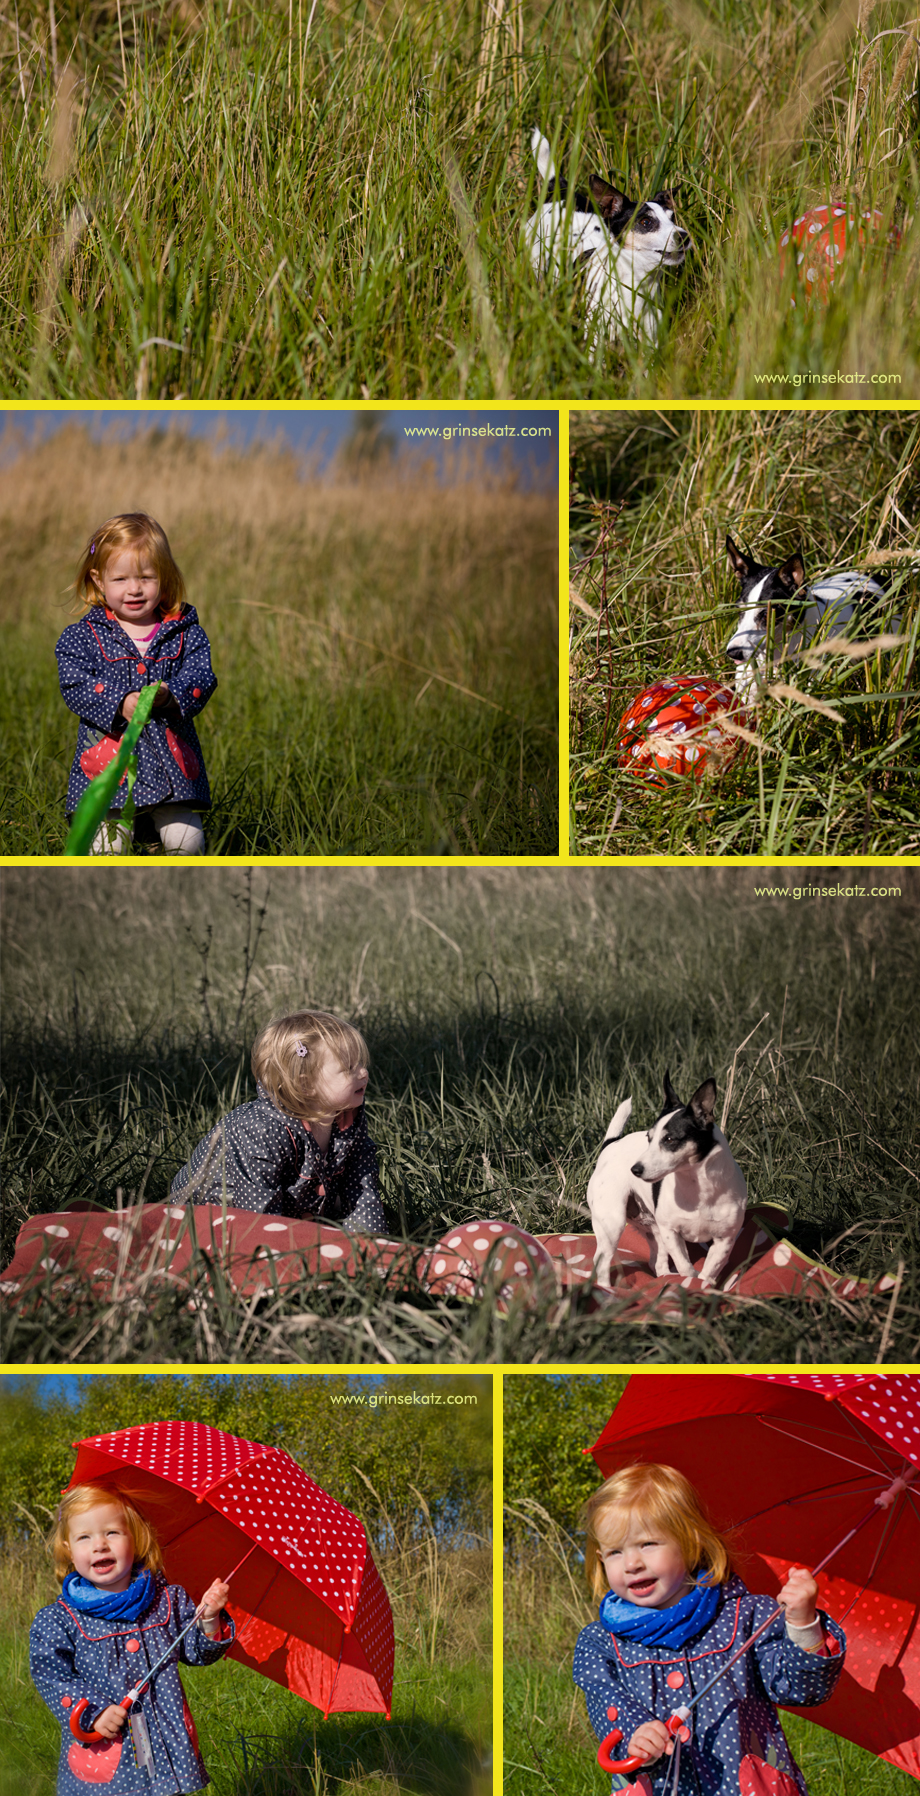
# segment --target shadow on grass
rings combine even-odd
[[[419,1796],[470,1796],[482,1772],[481,1754],[467,1734],[450,1724],[440,1726],[414,1714],[405,1719],[367,1721],[367,1717],[334,1717],[321,1723],[293,1726],[282,1735],[238,1734],[231,1753],[240,1778],[232,1788],[238,1796],[335,1796],[342,1786],[353,1787],[369,1777],[392,1790],[419,1792]]]

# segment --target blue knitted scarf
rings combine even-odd
[[[136,1620],[147,1610],[154,1593],[154,1578],[149,1569],[142,1569],[125,1590],[120,1592],[108,1592],[98,1588],[75,1572],[70,1572],[64,1580],[62,1595],[77,1611],[112,1620]]]
[[[677,1650],[707,1627],[713,1619],[720,1604],[720,1586],[696,1585],[678,1603],[663,1609],[646,1609],[608,1592],[600,1605],[600,1622],[610,1633],[654,1647]]]

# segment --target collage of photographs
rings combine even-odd
[[[0,542],[4,547],[0,843],[0,1796],[695,1796],[919,1796],[920,1709],[920,10],[906,0],[0,0]]]

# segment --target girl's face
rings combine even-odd
[[[615,1595],[643,1608],[652,1609],[666,1608],[678,1602],[688,1589],[688,1569],[677,1542],[665,1532],[651,1528],[637,1516],[614,1511],[603,1518],[596,1531],[601,1559],[610,1588]]]
[[[98,591],[103,595],[106,606],[119,621],[142,625],[152,622],[156,616],[160,600],[160,580],[145,550],[129,547],[110,556],[101,575],[92,569],[91,576]]]
[[[69,1547],[75,1571],[93,1585],[105,1591],[118,1592],[127,1589],[131,1581],[134,1558],[134,1547],[123,1510],[117,1503],[101,1503],[79,1513],[71,1519],[69,1529]]]
[[[321,1052],[316,1088],[318,1101],[326,1107],[329,1115],[334,1116],[344,1110],[359,1108],[363,1104],[369,1077],[367,1068],[361,1065],[344,1068],[336,1055],[327,1046]]]

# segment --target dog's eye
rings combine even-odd
[[[766,628],[767,618],[767,614],[766,609],[760,609],[755,616],[755,627],[760,628]]]

